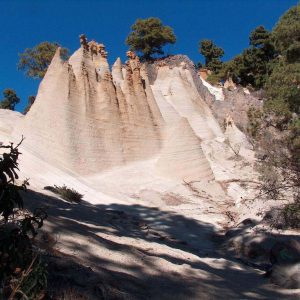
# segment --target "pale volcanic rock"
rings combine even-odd
[[[156,80],[152,86],[151,86],[155,96],[158,100],[158,104],[164,118],[168,125],[173,126],[182,116],[189,120],[191,126],[197,135],[202,139],[210,139],[223,135],[222,131],[218,123],[213,116],[209,108],[200,96],[193,81],[192,75],[188,69],[183,66],[177,67],[162,66],[158,68]]]
[[[12,132],[17,123],[24,118],[24,115],[18,112],[13,111],[5,109],[0,109],[0,134],[3,135],[10,135]]]
[[[169,137],[168,137],[161,155],[157,162],[157,168],[159,173],[167,177],[187,181],[204,179],[209,180],[213,180],[213,173],[201,147],[201,140],[196,135],[186,118],[182,118],[179,122],[176,127],[171,133]]]
[[[83,175],[95,173],[111,167],[124,164],[131,161],[144,159],[158,153],[161,145],[161,136],[159,126],[162,122],[160,113],[153,99],[148,101],[147,94],[150,90],[149,86],[145,90],[140,73],[140,66],[129,61],[128,68],[128,75],[126,79],[124,92],[116,88],[112,80],[106,57],[102,52],[93,54],[83,46],[70,57],[69,62],[63,62],[60,58],[59,49],[55,55],[45,77],[40,86],[35,105],[28,114],[22,124],[15,131],[27,137],[24,145],[39,156],[55,165]]]
[[[207,104],[199,93],[198,85],[201,81],[193,69],[191,61],[185,56],[175,56],[151,64],[141,63],[135,53],[130,51],[127,53],[128,59],[123,66],[119,57],[110,70],[104,45],[94,41],[88,42],[84,35],[81,39],[81,47],[66,61],[62,61],[58,50],[40,86],[36,100],[30,111],[14,130],[16,134],[25,136],[24,146],[32,153],[52,165],[76,174],[92,176],[107,170],[139,161],[159,159],[154,170],[159,170],[160,176],[170,177],[173,168],[180,171],[176,173],[176,180],[184,179],[195,180],[204,178],[210,181],[223,167],[223,155],[228,147],[224,142],[226,137]],[[173,143],[178,149],[171,150]],[[172,167],[172,158],[176,162]],[[190,154],[193,158],[189,159]]]
[[[112,74],[113,80],[116,86],[118,84],[120,85],[123,81],[124,79],[122,71],[122,63],[120,58],[119,56],[113,65],[112,68]]]

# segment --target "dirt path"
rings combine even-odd
[[[58,240],[54,247],[60,251],[71,256],[91,271],[94,275],[93,280],[87,280],[86,276],[80,276],[80,272],[71,276],[76,277],[77,284],[93,290],[99,281],[106,282],[122,291],[118,298],[131,299],[299,299],[295,292],[281,290],[268,283],[261,271],[246,267],[235,260],[220,254],[219,250],[223,238],[219,234],[219,228],[209,222],[204,222],[191,217],[186,217],[181,213],[137,204],[133,205],[114,204],[108,205],[93,205],[86,202],[79,204],[70,204],[52,196],[30,191],[26,196],[34,208],[46,203],[48,207],[49,218],[44,229]],[[167,198],[174,204],[177,200]]]

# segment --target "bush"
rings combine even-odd
[[[295,201],[297,202],[287,204],[284,208],[283,211],[283,215],[286,223],[288,227],[293,228],[300,228],[300,203],[299,201]]]
[[[60,195],[63,199],[70,202],[74,202],[78,203],[82,200],[83,196],[82,194],[78,193],[75,189],[71,188],[69,188],[65,185],[61,186],[57,186],[56,185],[52,186],[47,186],[43,188],[46,190],[47,190],[51,191],[56,194]]]
[[[42,263],[39,253],[37,249],[33,247],[33,239],[37,233],[37,229],[43,227],[43,222],[47,215],[43,210],[39,209],[32,214],[23,211],[23,207],[24,203],[20,191],[26,191],[28,184],[27,180],[20,186],[14,182],[18,177],[17,173],[18,167],[18,158],[20,153],[18,149],[20,143],[15,147],[12,142],[9,146],[0,145],[1,150],[5,151],[0,156],[0,293],[9,299],[17,299],[21,298],[34,299],[44,291],[46,287],[47,280],[45,268],[40,267]],[[43,273],[42,277],[35,272]],[[33,279],[34,278],[39,278],[39,280]]]

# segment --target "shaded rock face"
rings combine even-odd
[[[220,124],[222,125],[227,115],[230,115],[233,119],[237,127],[244,132],[246,132],[247,125],[249,121],[248,118],[247,113],[250,107],[254,107],[258,109],[262,107],[263,101],[247,90],[240,87],[231,90],[223,88],[224,100],[220,101],[216,100],[214,96],[209,92],[205,86],[199,84],[199,92],[205,100],[213,112],[214,115]]]
[[[216,98],[203,83],[200,78],[200,76],[196,71],[193,63],[186,55],[176,55],[155,61],[147,66],[151,84],[154,83],[157,77],[159,67],[166,66],[172,69],[178,67],[184,67],[190,74],[193,80],[194,85],[197,90],[199,95],[207,104],[220,125],[222,126],[228,114],[233,118],[234,122],[239,129],[245,132],[247,127],[248,121],[247,113],[250,107],[253,106],[257,108],[261,108],[263,103],[263,93],[260,91],[250,93],[248,90],[240,87],[232,89],[223,88],[224,101],[216,100]]]
[[[292,289],[296,289],[300,288],[300,246],[299,237],[294,236],[292,239],[290,235],[280,235],[276,236],[265,231],[264,227],[259,227],[259,222],[251,219],[246,219],[235,227],[228,230],[225,235],[226,241],[226,248],[232,253],[246,264],[260,269],[266,271],[265,276],[269,278],[271,282],[284,288]]]

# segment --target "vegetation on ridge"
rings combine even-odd
[[[12,89],[5,89],[3,92],[3,96],[5,97],[1,100],[0,105],[0,109],[4,109],[15,110],[15,106],[20,102],[20,98],[17,96],[16,92]]]
[[[24,71],[27,76],[35,79],[39,79],[43,78],[47,70],[58,47],[62,47],[58,43],[45,41],[37,45],[32,48],[27,48],[23,53],[19,54],[18,69]],[[64,60],[68,58],[69,54],[69,50],[66,48],[61,48],[61,56]]]
[[[164,54],[163,48],[167,43],[174,44],[176,41],[176,37],[171,27],[163,25],[159,18],[151,17],[147,19],[137,19],[135,23],[131,26],[132,32],[128,36],[126,40],[126,44],[130,47],[130,50],[138,52],[142,54],[142,58],[146,59],[150,59],[152,55],[157,54]]]
[[[212,40],[209,40],[205,39],[200,41],[199,46],[199,52],[204,56],[205,60],[205,67],[214,72],[218,72],[221,68],[222,67],[222,63],[220,59],[224,54],[224,50],[221,48],[215,45]]]
[[[286,12],[279,21],[271,34],[270,40],[274,48],[275,57],[268,62],[270,74],[266,75],[264,87],[266,94],[263,110],[259,112],[253,111],[249,112],[250,122],[249,126],[251,135],[256,142],[257,148],[260,152],[259,169],[261,173],[261,178],[263,182],[262,193],[273,199],[285,199],[289,201],[282,212],[287,225],[293,227],[300,227],[300,114],[300,49],[299,45],[300,35],[300,3]]]

